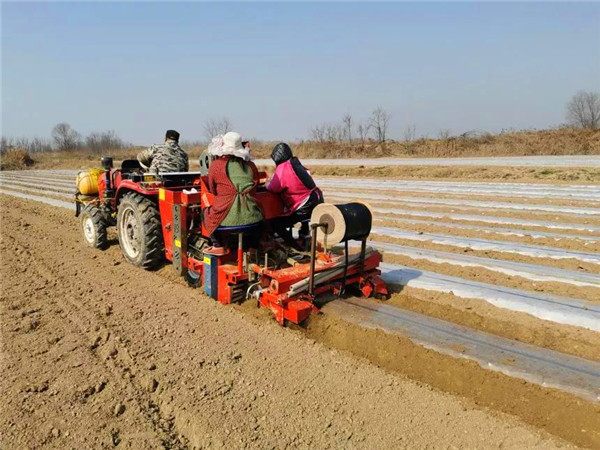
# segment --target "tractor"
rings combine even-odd
[[[265,188],[266,172],[260,172],[261,180],[254,196],[262,211],[265,219],[261,227],[220,227],[219,231],[226,237],[228,251],[221,257],[202,252],[208,245],[208,236],[203,226],[203,210],[210,207],[214,197],[207,188],[210,158],[201,159],[201,170],[196,172],[152,173],[144,171],[137,160],[123,160],[119,168],[114,168],[112,157],[102,157],[102,168],[81,173],[91,186],[83,190],[78,176],[78,190],[75,196],[76,214],[79,218],[84,242],[91,247],[103,249],[108,246],[107,228],[115,225],[120,247],[126,260],[137,267],[152,271],[169,261],[177,273],[185,278],[191,287],[203,287],[205,294],[223,304],[254,300],[259,307],[270,308],[280,325],[288,322],[299,324],[306,320],[312,311],[319,311],[319,299],[352,291],[362,296],[384,298],[388,296],[387,288],[380,275],[381,254],[366,244],[372,221],[370,210],[364,205],[356,203],[345,205],[319,205],[313,213],[310,224],[311,236],[304,252],[288,248],[284,242],[269,234],[269,221],[286,213],[280,198]],[[346,231],[343,237],[327,243],[327,238],[335,228]],[[360,240],[360,246],[349,249],[349,240]],[[322,214],[315,220],[315,212],[322,206]],[[351,231],[352,223],[361,223],[357,230]]]

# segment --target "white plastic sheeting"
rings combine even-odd
[[[28,174],[47,175],[52,174],[56,175],[63,176],[75,175],[82,170],[70,169],[37,169],[35,170],[27,170],[7,171],[3,171],[3,173],[8,174]],[[99,160],[98,163],[99,166]]]
[[[456,266],[471,267],[478,267],[511,276],[516,276],[534,281],[547,282],[559,282],[579,286],[600,288],[600,274],[587,273],[532,264],[522,263],[441,251],[417,248],[377,241],[370,241],[374,246],[386,254],[400,255],[417,260],[424,260],[439,264],[448,263]]]
[[[431,291],[450,293],[457,297],[483,300],[497,307],[530,314],[541,319],[563,324],[576,326],[600,332],[600,305],[575,299],[487,284],[436,273],[419,270],[396,264],[382,263],[380,266],[384,279],[387,283],[406,286]]]
[[[445,198],[441,199],[422,197],[402,197],[376,194],[351,192],[327,191],[325,194],[326,198],[332,197],[337,198],[362,199],[375,202],[413,205],[422,207],[441,206],[445,207],[476,208],[502,209],[532,212],[533,211],[556,214],[565,214],[575,216],[589,216],[600,215],[600,208],[563,206],[553,205],[504,202],[483,201],[460,199],[451,199]]]
[[[559,389],[593,402],[600,402],[600,363],[486,333],[388,305],[365,299],[340,299],[329,303],[323,308],[326,313],[335,314],[345,320],[367,328],[380,329],[388,333],[406,336],[416,344],[443,354],[475,361],[484,369],[496,371],[546,387]]]
[[[504,235],[523,237],[529,237],[534,239],[547,238],[553,239],[558,241],[566,239],[577,240],[593,243],[600,241],[600,237],[588,236],[573,234],[568,234],[530,230],[498,227],[489,227],[477,225],[468,225],[449,222],[431,221],[424,220],[399,218],[392,216],[377,216],[375,221],[389,221],[397,223],[403,223],[419,225],[425,225],[436,226],[445,228],[471,230],[476,231],[480,231],[484,233],[494,233]]]
[[[477,196],[492,196],[538,198],[588,201],[600,201],[600,186],[586,185],[582,186],[576,185],[565,186],[544,184],[483,183],[477,182],[447,182],[439,181],[403,180],[352,178],[320,178],[316,181],[321,188],[355,189],[381,191],[416,192],[450,195]]]
[[[393,228],[376,226],[372,228],[372,234],[394,238],[426,242],[437,244],[484,251],[493,251],[518,254],[538,258],[567,259],[575,259],[594,264],[600,264],[600,254],[580,252],[544,246],[537,246],[501,241],[486,240],[482,239],[450,236],[441,234],[426,233],[422,233]]]
[[[374,212],[378,213],[389,214],[405,215],[417,217],[440,218],[459,221],[478,222],[496,224],[503,224],[566,230],[572,230],[593,232],[600,233],[600,226],[590,225],[583,223],[572,223],[548,221],[541,221],[504,217],[481,215],[461,214],[441,212],[424,211],[396,208],[373,207]]]
[[[60,197],[69,198],[74,199],[74,190],[70,191],[73,192],[70,194],[63,192],[50,191],[45,189],[41,189],[30,187],[23,187],[15,185],[10,185],[0,182],[0,188],[12,190],[22,191],[26,191],[28,193],[33,193],[49,195]]]
[[[8,190],[4,188],[0,187],[0,194],[10,195],[11,196],[31,200],[36,201],[50,205],[70,209],[75,209],[75,204],[72,202],[68,202],[47,197],[29,194],[21,192],[16,191]]]
[[[32,183],[38,185],[47,185],[45,184],[56,186],[65,186],[74,188],[75,184],[75,178],[62,180],[55,178],[50,178],[22,176],[12,176],[0,175],[0,179],[9,182],[25,182]]]
[[[74,194],[76,189],[74,182],[71,186],[52,184],[54,183],[35,183],[27,181],[13,180],[8,180],[5,178],[0,178],[0,185],[7,187],[11,186],[16,187],[20,186],[30,188],[42,189],[45,191],[66,192],[70,192]]]

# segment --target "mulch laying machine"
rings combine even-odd
[[[387,298],[388,292],[378,268],[381,261],[381,254],[366,244],[372,221],[370,208],[364,203],[350,203],[342,205],[320,204],[313,212],[310,224],[311,235],[306,252],[297,252],[269,233],[269,221],[284,214],[280,197],[264,189],[266,173],[260,172],[261,180],[255,198],[263,212],[265,221],[262,227],[220,227],[220,231],[228,243],[228,252],[222,256],[207,255],[202,251],[210,245],[202,221],[202,209],[210,207],[213,197],[207,188],[207,167],[210,162],[206,159],[199,172],[167,173],[144,173],[136,160],[125,160],[119,169],[113,168],[112,158],[105,157],[101,159],[103,168],[80,173],[77,180],[76,213],[79,217],[84,240],[90,247],[105,248],[108,244],[107,228],[115,226],[124,257],[133,265],[147,269],[155,269],[166,260],[170,261],[175,271],[186,278],[188,284],[194,287],[203,286],[207,295],[224,304],[253,300],[260,306],[269,308],[282,326],[287,321],[298,324],[304,321],[312,311],[318,310],[319,300],[347,293],[369,297]],[[361,246],[349,248],[349,241],[359,241]]]

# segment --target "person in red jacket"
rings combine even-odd
[[[286,210],[286,214],[280,218],[274,219],[271,223],[274,232],[290,245],[300,250],[303,246],[294,241],[291,229],[296,223],[301,223],[300,233],[300,240],[305,242],[310,233],[308,223],[314,208],[324,201],[322,192],[316,185],[309,172],[294,155],[288,144],[279,142],[272,150],[271,157],[276,165],[276,169],[271,179],[266,183],[266,188],[271,192],[280,194]]]
[[[215,195],[212,205],[204,210],[204,226],[210,237],[211,246],[203,251],[208,254],[221,255],[226,253],[218,228],[235,228],[256,226],[247,237],[251,239],[250,245],[255,249],[263,216],[254,196],[259,179],[258,171],[249,154],[249,149],[243,146],[241,136],[235,132],[229,132],[224,135],[215,137],[209,146],[209,154],[215,159],[211,162],[208,174],[208,191]]]

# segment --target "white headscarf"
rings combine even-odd
[[[210,155],[218,157],[219,156],[227,156],[227,155],[239,157],[247,161],[254,159],[249,153],[249,149],[244,147],[242,144],[242,139],[240,134],[236,132],[229,132],[224,135],[219,135],[213,138],[211,142],[208,146],[208,151]]]

